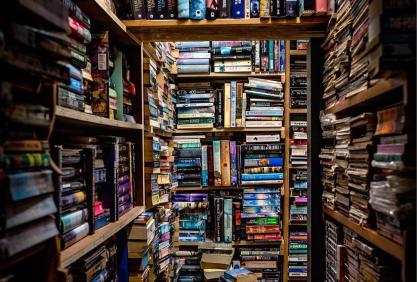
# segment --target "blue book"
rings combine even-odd
[[[188,19],[190,16],[190,0],[178,0],[177,9],[178,7],[178,18]]]
[[[234,18],[244,18],[244,9],[245,3],[244,5],[244,0],[232,0],[231,11],[231,17]]]
[[[284,72],[285,70],[285,63],[286,65],[285,56],[286,50],[285,46],[285,42],[284,40],[280,40],[279,42],[279,46],[280,50],[279,49],[280,59],[279,70],[280,72]]]
[[[202,20],[205,19],[206,15],[206,5],[205,0],[190,0],[190,19],[198,20]]]
[[[250,0],[250,18],[259,18],[260,16],[260,9],[259,11],[260,0]]]
[[[224,208],[223,206],[224,214],[224,219],[223,223],[224,233],[224,243],[231,243],[232,241],[232,228],[233,224],[232,209],[232,199],[224,199]]]
[[[237,87],[237,82],[235,81],[231,81],[231,85],[230,100],[230,116],[231,114],[230,121],[230,127],[236,127],[236,105]]]
[[[202,175],[201,173],[202,181],[202,186],[206,187],[207,185],[208,187],[208,160],[207,149],[207,145],[203,145],[201,149],[202,157]]]
[[[210,41],[186,41],[182,42],[179,42],[175,43],[175,48],[178,49],[182,50],[188,48],[205,48],[210,47]]]
[[[210,65],[208,64],[204,65],[177,65],[177,73],[208,73],[209,71]]]
[[[274,70],[274,40],[268,40],[268,66],[269,72],[273,72]]]
[[[270,167],[277,166],[282,166],[283,164],[283,158],[265,158],[261,159],[244,159],[244,167],[251,167],[266,166]]]
[[[224,278],[229,279],[233,281],[237,280],[238,277],[245,276],[253,273],[245,268],[239,268],[241,269],[236,269],[228,270],[224,272]]]
[[[176,64],[179,65],[208,65],[210,64],[209,59],[195,59],[179,58],[181,59],[177,59]]]
[[[284,113],[283,110],[265,110],[261,111],[246,111],[246,116],[283,116]]]
[[[237,168],[237,156],[236,145],[236,141],[230,141],[230,161],[231,179],[231,186],[234,186],[238,184],[237,173],[238,173]]]
[[[267,173],[263,174],[241,174],[241,177],[242,181],[248,181],[265,180],[280,180],[284,178],[284,174],[282,173]]]
[[[272,200],[243,200],[243,207],[258,207],[275,206],[280,206],[280,200],[274,199]]]

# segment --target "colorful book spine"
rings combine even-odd
[[[232,199],[224,199],[223,202],[224,218],[224,222],[223,226],[224,230],[224,243],[231,243],[232,241],[233,231],[232,233],[233,227],[232,204]]]
[[[62,235],[62,241],[61,239],[63,249],[67,248],[80,240],[85,237],[89,234],[89,225],[88,223],[84,223],[76,228]]]
[[[270,12],[271,7],[270,3],[272,2],[268,0],[260,0],[260,18],[267,18],[271,16],[271,10]]]
[[[221,148],[221,142],[220,140],[216,140],[214,141],[213,142],[213,159],[214,179],[214,185],[216,186],[220,186],[222,185],[221,162],[220,154]]]
[[[224,86],[224,127],[226,128],[230,128],[231,126],[231,115],[230,111],[231,101],[231,84],[229,83],[225,83]]]
[[[202,171],[201,175],[202,179],[202,186],[206,187],[207,185],[208,187],[208,164],[207,145],[203,145],[201,150],[202,156]]]
[[[221,161],[221,185],[224,186],[230,186],[231,184],[230,163],[230,145],[229,140],[221,140],[221,157],[220,155]]]
[[[280,40],[279,43],[280,48],[279,52],[280,56],[280,63],[279,70],[280,72],[284,72],[285,70],[286,60],[285,55],[286,51],[285,40]]]
[[[178,8],[178,18],[183,19],[188,19],[190,15],[190,1],[188,0],[178,0],[177,6]],[[155,0],[150,0],[153,1]]]
[[[65,233],[72,229],[73,229],[80,225],[88,220],[88,209],[86,208],[74,212],[63,215],[60,217],[61,225],[61,233]]]
[[[206,5],[205,0],[192,0],[194,1],[190,1],[190,19],[199,20],[205,19],[206,15]]]
[[[250,18],[259,18],[260,16],[260,0],[250,0]]]
[[[237,177],[238,173],[237,168],[237,156],[236,145],[236,141],[230,141],[230,158],[231,182],[231,186],[233,186],[237,185],[238,181]]]
[[[230,105],[230,127],[236,127],[236,107],[237,89],[237,82],[235,81],[231,81],[231,86]]]
[[[219,5],[218,7],[219,1],[217,0],[206,0],[206,18],[209,19],[215,19],[218,17],[219,11]]]
[[[284,176],[283,177],[283,173],[266,173],[262,174],[241,174],[241,177],[242,181],[248,181],[265,180],[282,180]]]
[[[231,17],[234,18],[244,18],[245,16],[245,12],[244,14],[245,8],[245,1],[243,0],[232,0],[231,11]]]
[[[270,167],[281,166],[283,165],[283,158],[266,158],[262,159],[244,159],[244,166],[247,167],[253,167],[266,166]]]
[[[207,149],[208,167],[208,185],[210,186],[214,186],[214,170],[213,151],[213,147],[212,145],[208,145]]]
[[[274,40],[268,40],[268,68],[269,72],[273,72],[274,70]]]

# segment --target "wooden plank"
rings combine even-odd
[[[313,37],[323,37],[328,21],[327,15],[322,17],[288,18],[282,19],[278,18],[252,19],[227,19],[205,20],[198,21],[192,20],[160,20],[156,21],[144,20],[129,20],[123,21],[127,27],[140,41],[184,41],[213,40],[214,37],[217,40],[246,40],[250,38],[253,40],[269,38],[272,39],[303,39]]]
[[[206,79],[210,79],[231,78],[244,78],[251,77],[268,78],[272,78],[285,76],[285,73],[281,72],[275,73],[253,73],[255,72],[247,73],[217,73],[211,72],[213,73],[201,74],[178,74],[174,76],[174,78],[179,79],[187,79],[191,78]]]
[[[405,252],[404,247],[393,241],[377,233],[376,231],[360,225],[357,223],[341,214],[326,207],[323,207],[324,214],[332,218],[352,230],[360,236],[379,248],[383,250],[394,257],[403,262],[405,258]]]
[[[134,46],[139,48],[141,43],[134,35],[127,31],[125,24],[104,4],[102,0],[75,0],[75,3],[89,16],[95,27],[99,27],[103,30],[108,30],[110,34],[110,40],[116,40],[120,45],[127,46]]]
[[[62,123],[69,124],[73,126],[84,127],[92,127],[101,129],[114,130],[143,130],[143,124],[135,124],[123,121],[115,120],[86,113],[81,112],[71,109],[56,105],[56,118],[58,123]]]
[[[304,108],[300,109],[290,109],[290,113],[293,114],[307,114],[307,108]]]
[[[340,113],[347,111],[352,108],[371,103],[379,97],[397,88],[406,86],[406,80],[399,78],[391,78],[389,79],[385,79],[376,83],[377,84],[373,86],[364,91],[349,98],[345,98],[340,100],[331,108],[325,111],[326,114],[333,113],[333,114]]]
[[[119,219],[118,221],[110,223],[98,230],[92,235],[86,237],[65,250],[61,251],[60,256],[60,266],[63,268],[67,267],[92,250],[98,246],[112,236],[125,227],[144,211],[144,207],[138,206],[139,207],[134,207]]]

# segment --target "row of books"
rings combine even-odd
[[[290,132],[291,136],[290,145],[290,163],[295,166],[298,165],[307,165],[308,154],[307,149],[308,142],[307,123],[305,114],[298,117],[292,114],[290,124]]]
[[[197,73],[209,73],[210,71],[216,73],[233,73],[268,72],[273,73],[285,71],[286,57],[286,45],[284,40],[262,40],[260,41],[204,41],[176,42],[175,47],[178,52],[176,63],[176,71],[178,74]]]
[[[253,281],[280,281],[282,278],[281,274],[282,268],[282,260],[279,247],[263,246],[256,247],[252,246],[253,247],[240,247],[237,249],[238,267],[247,269],[255,274],[258,279]]]
[[[325,52],[325,58],[323,82],[325,107],[330,108],[334,106],[337,101],[343,98],[349,98],[375,85],[381,76],[391,70],[404,70],[415,63],[415,57],[411,51],[415,43],[415,25],[410,23],[415,19],[414,9],[416,4],[411,1],[404,3],[386,3],[380,0],[369,3],[364,0],[339,1],[336,6],[336,16],[331,19],[328,28],[326,39],[323,45]]]
[[[164,19],[191,19],[196,20],[226,18],[235,18],[239,19],[248,18],[290,17],[295,17],[303,15],[326,15],[328,12],[328,2],[320,0],[300,0],[296,1],[284,0],[277,0],[271,3],[263,0],[249,0],[236,2],[224,0],[220,1],[214,0],[173,1],[161,0],[131,0],[122,6],[119,13],[121,17],[132,19],[147,19],[151,20]]]

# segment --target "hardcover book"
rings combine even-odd
[[[194,0],[190,1],[190,19],[200,20],[205,19],[206,15],[206,5],[205,0]]]
[[[231,185],[230,164],[230,145],[229,140],[221,140],[221,156],[220,154],[221,162],[221,185],[224,186],[229,186]]]

